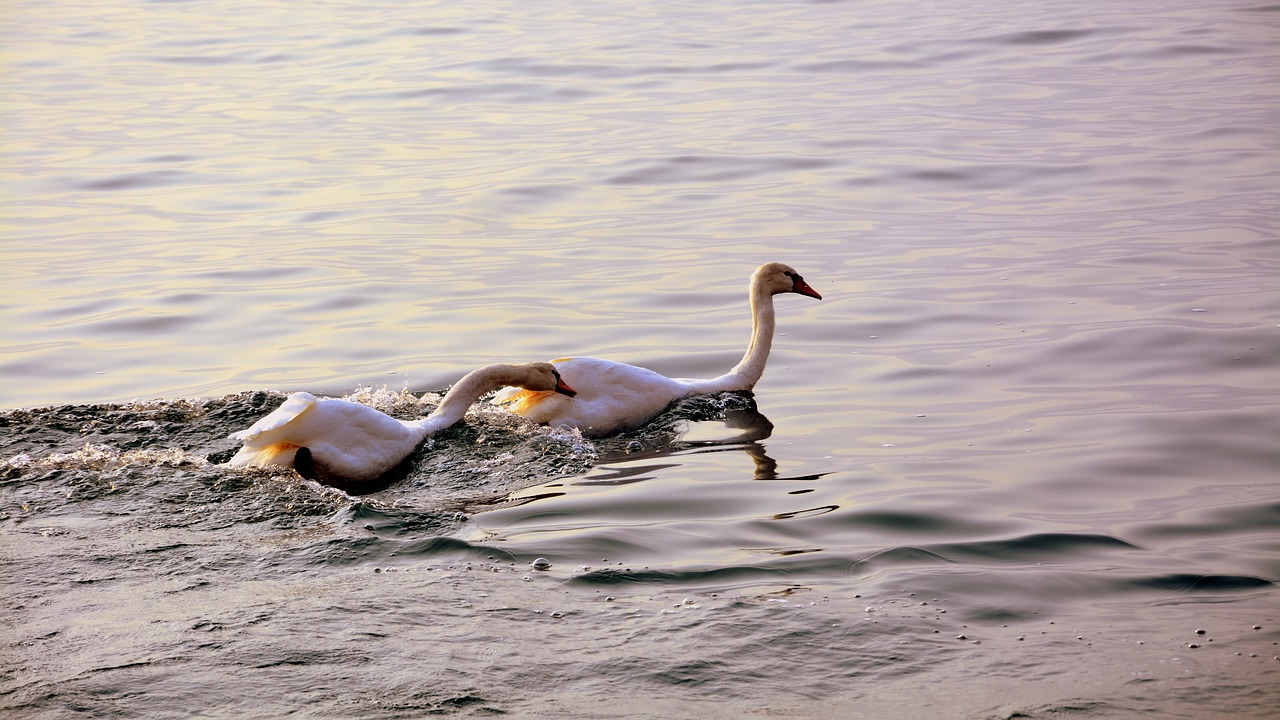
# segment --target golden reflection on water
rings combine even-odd
[[[500,573],[380,584],[319,557],[406,547],[327,510],[310,539],[280,499],[310,490],[284,481],[236,491],[204,487],[214,469],[138,468],[94,506],[68,472],[20,478],[15,491],[70,490],[44,522],[98,528],[93,512],[109,507],[121,561],[100,536],[92,565],[45,566],[39,552],[78,556],[71,536],[20,544],[39,560],[32,582],[99,576],[118,559],[112,598],[81,582],[104,618],[153,595],[173,622],[137,626],[125,653],[184,658],[206,678],[228,668],[221,644],[173,646],[212,617],[243,621],[221,638],[282,656],[319,624],[349,628],[351,607],[368,607],[350,684],[378,688],[376,699],[419,703],[423,662],[440,662],[438,635],[500,627],[522,654],[506,676],[490,655],[448,657],[448,677],[513,697],[502,712],[593,704],[623,687],[649,698],[654,676],[707,680],[661,684],[755,712],[800,687],[799,709],[888,680],[950,692],[1024,671],[1077,680],[1075,670],[1195,663],[1202,671],[1139,684],[1099,678],[1046,695],[1194,713],[1246,676],[1245,702],[1275,694],[1256,668],[1171,641],[1191,619],[1247,629],[1274,580],[1275,550],[1261,541],[1273,521],[1280,295],[1276,290],[1275,16],[1245,2],[1135,9],[1115,3],[990,5],[951,14],[910,2],[713,5],[485,4],[83,3],[9,3],[0,36],[4,88],[0,214],[0,407],[207,395],[263,388],[344,394],[363,384],[438,390],[481,364],[588,354],[643,364],[675,377],[711,377],[733,366],[750,336],[746,278],[761,261],[787,261],[825,296],[820,304],[779,295],[773,356],[754,396],[760,413],[692,425],[661,450],[605,452],[596,467],[517,492],[503,508],[475,513],[465,531],[501,552],[548,554],[567,571],[525,584]],[[73,678],[26,655],[28,696],[170,708],[179,689],[144,664],[93,656]],[[602,616],[597,587],[574,588],[571,568],[607,555],[614,561],[654,568],[659,578],[624,577],[626,592],[671,606],[660,587],[723,596],[714,616]],[[564,657],[612,642],[659,658],[645,666],[586,666],[607,689],[575,696],[581,677],[550,683],[541,704],[528,704],[528,673],[565,678]],[[387,512],[378,532],[431,535],[433,469],[358,507]],[[1070,637],[1002,634],[995,626],[1063,618],[1161,641],[1142,648],[1122,636],[1079,645]],[[348,695],[315,696],[332,662],[290,664],[286,697],[351,709]],[[938,641],[945,614],[922,620],[915,592],[952,603],[954,623],[982,629],[987,646]],[[70,646],[38,597],[25,605],[26,649]],[[220,600],[270,573],[283,601],[241,617]],[[423,456],[476,470],[481,421]],[[551,597],[574,606],[553,631],[508,612]],[[876,624],[863,594],[902,602],[904,622]],[[32,444],[81,442],[58,413]],[[121,424],[140,442],[166,443],[126,412]],[[775,600],[809,590],[819,609],[781,608]],[[803,672],[777,674],[778,647],[787,648]],[[25,495],[14,535],[37,530]],[[213,432],[183,441],[221,450],[232,444]],[[481,471],[465,490],[496,503]],[[195,501],[220,524],[190,526]],[[193,578],[178,596],[154,577]],[[438,556],[405,554],[394,562],[434,564]],[[89,434],[107,414],[80,416]],[[195,546],[217,566],[183,557]],[[984,698],[968,714],[996,713]]]
[[[271,4],[214,13],[197,4],[99,7],[75,2],[12,7],[3,52],[10,95],[5,120],[6,366],[21,381],[6,388],[6,405],[230,392],[253,382],[328,379],[323,389],[340,391],[402,369],[436,383],[487,361],[608,352],[623,359],[666,362],[668,372],[691,374],[681,358],[697,347],[731,359],[746,337],[743,279],[759,261],[786,259],[834,298],[821,311],[779,305],[782,331],[862,346],[864,328],[902,310],[877,298],[915,299],[908,350],[940,358],[927,339],[950,336],[955,313],[985,313],[1020,331],[1074,317],[1058,300],[1094,314],[1156,306],[1134,292],[1131,263],[1100,267],[1087,256],[1094,247],[1115,258],[1171,247],[1148,268],[1153,280],[1209,270],[1211,241],[1229,258],[1246,235],[1269,237],[1252,204],[1274,162],[1262,135],[1271,57],[1248,18],[1178,9],[1159,22],[1210,29],[1200,51],[1177,52],[1153,34],[1090,25],[1056,34],[995,33],[979,16],[915,19],[930,44],[905,44],[892,17],[868,26],[839,7],[777,7],[727,26],[702,18],[672,26],[658,10],[596,16],[572,5],[536,23],[526,9],[385,9],[376,20],[355,6],[294,9]],[[867,369],[838,353],[807,358],[820,374],[856,387]],[[1031,316],[1000,305],[1039,299]],[[856,52],[838,27],[859,29]],[[990,275],[955,273],[986,263]]]

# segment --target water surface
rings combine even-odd
[[[930,2],[568,4],[92,2],[11,3],[0,39],[4,71],[0,379],[0,501],[5,623],[0,705],[14,717],[247,715],[394,718],[435,714],[567,717],[1275,717],[1278,671],[1280,308],[1277,202],[1280,6],[1243,2],[954,7]],[[587,354],[640,363],[676,377],[717,376],[740,358],[749,333],[745,280],[762,261],[792,264],[825,298],[777,297],[779,337],[755,395],[714,396],[676,406],[648,429],[600,442],[525,424],[486,406],[418,452],[402,478],[351,494],[281,473],[229,470],[227,437],[297,390],[350,396],[408,418],[432,406],[446,386],[481,364]]]

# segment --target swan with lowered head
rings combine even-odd
[[[572,397],[574,393],[551,364],[545,363],[491,365],[471,372],[456,383],[427,418],[410,421],[398,420],[372,407],[342,399],[318,398],[307,392],[292,393],[282,405],[247,429],[229,436],[244,444],[228,463],[232,466],[284,466],[298,469],[304,476],[324,481],[367,482],[383,476],[410,455],[424,439],[456,423],[482,394],[499,387],[516,385],[529,391],[544,391]]]
[[[584,357],[561,358],[551,361],[563,378],[578,391],[572,398],[544,391],[511,388],[501,391],[494,401],[535,422],[556,426],[576,427],[587,437],[602,437],[638,427],[657,415],[674,400],[686,395],[751,390],[763,374],[775,330],[774,294],[795,293],[821,300],[821,295],[807,284],[795,270],[781,263],[767,263],[759,267],[751,277],[750,296],[753,324],[751,340],[741,361],[726,374],[710,379],[673,379],[647,369],[623,363]]]

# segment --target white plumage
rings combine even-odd
[[[304,474],[324,481],[363,482],[375,480],[394,468],[412,453],[424,439],[460,420],[473,402],[486,392],[498,387],[513,385],[532,391],[543,391],[571,396],[574,391],[563,381],[555,368],[546,362],[519,365],[491,365],[472,372],[457,382],[445,396],[436,410],[424,419],[409,421],[399,420],[369,406],[346,400],[316,397],[306,392],[292,393],[282,405],[247,429],[229,436],[244,444],[228,464],[235,466],[256,466],[277,465],[305,470]],[[299,452],[302,456],[307,462],[299,464]]]
[[[586,437],[602,437],[638,427],[656,416],[674,400],[686,395],[752,389],[763,373],[775,330],[774,294],[795,293],[821,300],[821,295],[810,287],[794,269],[780,263],[766,263],[753,273],[750,283],[750,301],[754,323],[751,340],[743,358],[729,373],[712,379],[673,379],[642,367],[597,358],[575,357],[553,360],[552,364],[578,393],[571,398],[548,392],[511,388],[501,391],[494,401],[537,423],[578,428]]]

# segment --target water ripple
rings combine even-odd
[[[415,4],[143,2],[102,8],[77,0],[6,5],[5,64],[1,376],[0,416],[0,522],[6,535],[11,667],[0,714],[163,716],[182,706],[227,716],[345,715],[371,717],[456,713],[567,717],[720,715],[1017,716],[1086,709],[1096,714],[1255,717],[1278,704],[1273,674],[1277,442],[1277,197],[1275,4],[1167,2],[1155,9],[1102,2],[994,4],[945,13],[929,3],[460,3]],[[520,422],[482,402],[381,487],[326,489],[289,473],[237,473],[216,465],[235,451],[226,434],[269,412],[292,389],[347,396],[408,418],[439,401],[438,391],[481,364],[586,354],[639,363],[674,377],[713,377],[737,363],[751,335],[745,278],[768,259],[793,264],[824,297],[822,303],[778,295],[770,365],[752,395],[677,406],[646,431],[598,443]]]

